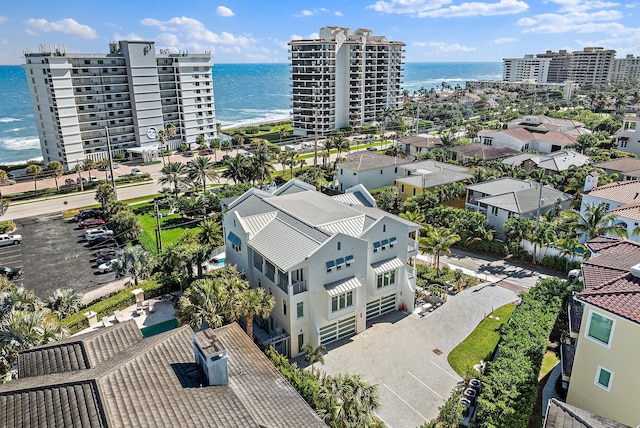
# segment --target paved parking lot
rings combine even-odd
[[[114,281],[115,273],[98,274],[92,254],[96,249],[88,247],[86,241],[82,241],[83,230],[77,228],[77,223],[67,221],[60,215],[50,215],[46,216],[25,218],[14,221],[18,227],[16,233],[23,235],[23,241],[21,245],[0,248],[0,265],[17,266],[23,268],[22,282],[26,288],[34,291],[39,297],[44,298],[48,297],[58,288],[71,288],[82,293]]]
[[[377,415],[390,427],[417,427],[438,415],[438,407],[442,405],[460,378],[448,365],[447,356],[452,349],[466,337],[491,310],[518,299],[513,291],[494,285],[480,285],[449,297],[448,301],[433,312],[422,318],[397,312],[375,319],[371,328],[356,336],[329,346],[324,366],[315,365],[330,374],[342,372],[361,373],[365,380],[378,385],[382,406]]]

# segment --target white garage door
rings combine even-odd
[[[381,297],[380,299],[371,302],[367,304],[366,313],[366,319],[367,321],[381,315],[394,311],[396,307],[396,293],[390,295]]]
[[[327,344],[336,340],[353,335],[356,331],[356,319],[355,314],[354,316],[347,318],[321,328],[319,331],[320,335],[320,340],[321,344]]]

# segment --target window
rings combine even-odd
[[[326,264],[327,273],[331,272],[335,266],[335,261],[331,260],[332,261],[327,261]]]
[[[379,242],[374,242],[373,245],[373,251],[374,253],[377,252],[381,245],[382,244],[378,241]]]
[[[382,175],[383,174],[383,170],[380,170],[380,174]]]
[[[336,263],[336,270],[340,270],[345,264],[345,262],[344,258],[339,258],[335,261]]]
[[[232,246],[233,250],[239,253],[241,253],[241,241],[239,237],[232,232],[229,232],[227,239],[228,239]]]
[[[348,292],[338,295],[332,297],[332,312],[335,312],[344,309],[353,305],[353,291],[346,291]]]
[[[303,335],[302,333],[298,335],[298,351],[299,353],[303,352],[302,347],[303,349],[304,341],[304,333]]]
[[[592,339],[599,343],[610,346],[610,340],[613,332],[614,324],[614,320],[606,317],[595,312],[590,312],[590,316],[587,331],[587,337]]]
[[[383,225],[383,233],[387,232],[386,231],[386,225]]]
[[[283,305],[283,315],[287,316],[287,305],[285,300],[282,301]]]
[[[345,263],[347,267],[351,266],[352,263],[354,258],[353,255],[347,255],[345,259]]]
[[[401,186],[401,192],[405,193],[404,192],[405,190],[404,185],[403,183]]]
[[[337,242],[337,250],[340,251],[341,249],[341,242]]]
[[[304,316],[304,306],[303,302],[298,302],[296,306],[297,312],[297,319],[305,317]]]
[[[377,287],[378,289],[391,285],[395,284],[396,272],[395,270],[391,270],[380,274],[377,277]]]
[[[415,196],[416,194],[416,188],[413,188],[412,191],[412,196]]]
[[[613,377],[613,373],[602,367],[598,366],[596,371],[595,384],[600,387],[606,390],[606,391],[610,391],[610,387],[612,382]]]
[[[494,206],[492,206],[491,209],[491,215],[493,216],[497,216],[498,214],[498,207]]]

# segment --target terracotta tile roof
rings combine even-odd
[[[634,202],[636,203],[627,204],[616,208],[611,210],[610,211],[618,216],[640,221],[640,202]]]
[[[598,254],[582,266],[585,289],[576,295],[577,299],[603,309],[637,323],[640,323],[640,278],[633,275],[630,268],[640,263],[640,243],[619,239],[612,238],[604,239],[600,237],[588,242],[587,246],[593,250],[598,249]]]
[[[524,128],[515,128],[513,129],[508,129],[501,132],[501,133],[505,134],[522,141],[530,141],[534,139],[535,138],[533,133],[532,133],[528,130]]]
[[[586,245],[592,253],[599,253],[603,249],[605,249],[609,247],[614,246],[619,242],[618,238],[604,236],[600,236],[587,241]]]
[[[475,157],[482,160],[488,160],[501,158],[515,154],[520,152],[517,150],[506,147],[496,147],[475,143],[473,144],[468,144],[454,147],[447,149],[451,152],[455,152],[465,157],[471,158]]]
[[[636,176],[640,176],[640,159],[634,158],[625,157],[623,158],[619,158],[608,161],[595,164],[594,166],[601,169],[616,171],[625,173],[627,175]]]
[[[615,182],[593,188],[592,190],[588,192],[588,195],[607,200],[614,201],[625,204],[628,204],[640,201],[640,181],[624,181],[620,182]]]
[[[83,347],[72,345],[91,342],[114,351],[121,345],[111,343],[107,338],[122,337],[122,333],[113,334],[108,331],[119,326],[102,329],[85,337],[81,335],[63,342],[56,348],[55,344],[30,350],[27,361],[49,361],[48,365],[54,368],[54,372],[41,374],[42,370],[36,368],[37,374],[19,379],[0,386],[0,408],[4,410],[0,426],[77,427],[138,427],[163,426],[254,427],[319,427],[326,426],[301,397],[278,372],[236,323],[211,331],[228,352],[229,385],[207,387],[203,370],[194,362],[193,331],[187,326],[132,343],[129,347],[89,367],[81,367],[61,361],[53,363],[56,358],[62,360]],[[135,320],[120,325],[123,332],[135,326]],[[104,356],[108,352],[99,352],[94,355]],[[55,356],[54,349],[63,351]]]

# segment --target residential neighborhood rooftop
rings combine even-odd
[[[411,145],[412,146],[422,148],[432,148],[440,146],[444,146],[440,138],[431,136],[430,137],[418,135],[410,135],[403,137],[399,138],[396,140],[398,143]]]
[[[396,182],[403,184],[408,184],[414,187],[428,189],[437,186],[449,184],[462,181],[469,180],[474,176],[467,173],[444,169],[441,171],[417,170],[415,173],[409,176],[397,179]]]
[[[386,167],[411,163],[411,160],[394,156],[390,156],[368,151],[362,151],[360,152],[348,154],[345,161],[338,163],[338,167],[356,171],[361,171]]]
[[[482,144],[475,143],[473,144],[468,144],[449,148],[448,150],[468,158],[476,158],[480,160],[489,160],[503,158],[520,152],[521,151],[506,147],[494,147]]]
[[[600,168],[607,170],[618,171],[623,173],[628,176],[635,177],[640,177],[640,159],[628,157],[619,158],[610,160],[605,162],[594,164],[595,167]]]
[[[585,194],[603,199],[614,201],[625,204],[629,204],[637,202],[640,202],[640,181],[623,181],[619,182],[615,182],[593,188]]]
[[[489,196],[477,199],[479,203],[497,207],[504,210],[518,214],[531,213],[539,208],[543,210],[554,205],[559,202],[567,201],[573,199],[570,195],[545,185],[542,190],[541,195],[539,187],[531,187],[492,196]]]
[[[530,160],[539,168],[554,172],[561,172],[567,170],[572,166],[582,166],[590,163],[590,158],[587,156],[571,150],[561,150],[547,155],[535,153],[523,153],[507,158],[502,161],[503,164],[515,166],[521,166],[525,161]]]

